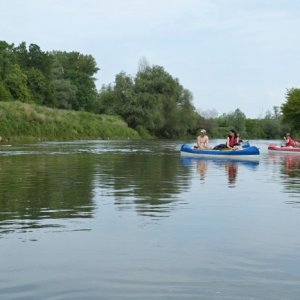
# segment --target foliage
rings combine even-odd
[[[226,137],[228,129],[235,128],[243,138],[280,138],[286,131],[300,131],[300,89],[295,88],[287,90],[286,102],[280,107],[274,107],[274,112],[268,112],[263,119],[249,119],[238,107],[235,111],[217,116],[215,112],[203,113],[195,111],[192,93],[181,85],[178,79],[173,77],[160,66],[155,65],[151,66],[144,57],[140,60],[137,74],[133,77],[121,72],[115,76],[115,82],[104,86],[97,92],[94,77],[99,69],[94,58],[90,55],[85,55],[78,52],[53,51],[49,52],[42,51],[38,45],[34,44],[27,46],[24,41],[17,46],[0,40],[0,101],[20,101],[60,109],[90,112],[99,114],[118,115],[132,128],[137,130],[144,137],[176,138],[190,136],[196,136],[200,128],[205,128],[211,137]],[[40,127],[30,129],[35,137],[43,131]],[[14,119],[11,124],[7,123],[2,131],[15,128]],[[82,128],[85,124],[79,125],[73,131],[80,132],[86,132]],[[28,133],[29,123],[24,123],[24,130]],[[63,131],[70,132],[64,126],[69,127],[63,123]],[[40,116],[38,121],[42,124],[44,119]],[[2,120],[3,124],[8,120]]]
[[[51,109],[33,104],[22,103],[18,101],[12,102],[0,102],[0,120],[1,136],[6,140],[14,141],[25,140],[63,140],[86,139],[119,139],[128,138],[135,139],[140,138],[139,134],[134,130],[128,127],[126,123],[117,116],[98,115],[81,111],[79,112],[68,110]]]
[[[24,41],[19,46],[10,45],[4,41],[0,41],[0,101],[5,101],[18,100],[22,102],[33,103],[53,107],[76,110],[95,111],[97,96],[94,74],[99,70],[94,59],[91,55],[84,55],[77,52],[63,52],[59,51],[47,52],[42,51],[39,46],[35,44],[31,44],[27,47]]]
[[[300,89],[296,88],[292,88],[292,89],[287,90],[286,98],[286,102],[281,107],[283,115],[283,122],[290,125],[292,129],[296,131],[300,131]]]
[[[187,90],[182,87],[177,79],[175,79],[160,66],[149,66],[145,62],[140,68],[134,79],[123,72],[116,75],[114,86],[110,85],[102,87],[98,97],[98,106],[99,112],[110,114],[116,114],[121,115],[131,128],[143,128],[148,132],[155,136],[173,138],[187,135],[196,131],[199,118],[192,103],[192,94]]]
[[[94,111],[97,93],[95,83],[94,75],[99,69],[96,64],[95,59],[90,55],[84,55],[77,52],[70,52],[70,53],[58,51],[55,51],[51,53],[55,62],[52,67],[52,75],[54,82],[55,89],[54,87],[56,101],[58,107],[76,110]],[[60,93],[62,87],[64,87],[64,93]]]
[[[282,137],[285,131],[288,131],[286,126],[282,125],[282,117],[279,112],[278,107],[274,107],[274,112],[267,111],[265,117],[260,119],[248,119],[245,115],[241,110],[237,109],[233,112],[229,113],[228,114],[224,113],[220,116],[215,118],[207,118],[201,123],[205,124],[205,120],[207,122],[206,128],[213,128],[208,130],[212,135],[212,136],[217,138],[226,137],[228,130],[233,129],[237,130],[243,139],[255,138],[262,139],[278,139]]]

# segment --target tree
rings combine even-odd
[[[138,72],[143,72],[146,68],[150,67],[150,65],[146,58],[147,57],[143,57],[139,60],[138,67]]]
[[[239,109],[237,108],[235,111],[228,114],[224,113],[218,119],[218,125],[221,129],[222,127],[223,135],[232,128],[236,130],[242,135],[244,135],[245,131],[245,127],[246,117],[244,113]]]
[[[72,52],[68,53],[66,52],[56,51],[51,53],[55,62],[52,66],[52,76],[53,80],[68,80],[71,85],[75,86],[76,93],[76,97],[69,98],[68,106],[75,110],[79,110],[82,109],[88,111],[94,111],[96,106],[97,93],[95,83],[95,78],[93,77],[99,69],[96,64],[95,59],[90,55],[84,55],[77,52]],[[60,101],[58,98],[58,104]],[[64,97],[64,102],[66,99]]]
[[[13,50],[13,45],[10,45],[4,41],[0,41],[0,101],[7,101],[14,100],[9,88],[7,85],[7,78],[12,71],[13,69],[13,60],[14,62],[12,50]]]
[[[0,81],[0,101],[10,101],[14,100],[9,90],[6,85],[3,81]]]
[[[144,113],[144,117],[146,121],[143,125],[155,135],[163,137],[175,137],[187,132],[192,126],[195,120],[193,117],[195,110],[192,104],[192,95],[189,91],[184,89],[179,83],[177,79],[174,78],[160,66],[155,66],[149,67],[146,66],[140,69],[135,78],[135,89],[137,96],[137,100],[141,106]]]
[[[55,106],[61,109],[72,109],[72,105],[76,100],[76,94],[77,90],[75,86],[68,80],[60,79],[62,80],[54,80],[52,83],[53,88],[55,97]]]
[[[21,70],[19,64],[14,64],[16,65],[11,66],[11,68],[4,81],[4,82],[13,98],[16,100],[22,101],[23,102],[27,102],[31,100],[30,93],[30,92],[27,85],[27,77]]]
[[[32,95],[32,99],[34,99],[34,102],[40,105],[44,105],[46,101],[48,86],[49,83],[44,75],[40,70],[33,67],[26,72],[27,80],[27,84],[30,90]]]
[[[115,110],[115,106],[114,104],[115,98],[114,89],[111,84],[107,85],[103,85],[100,90],[97,96],[96,106],[95,108],[95,112],[99,114],[107,114],[112,115],[116,114]]]
[[[130,127],[149,132],[153,135],[160,137],[176,137],[183,136],[189,133],[194,133],[199,123],[200,115],[196,112],[192,102],[192,93],[179,84],[178,80],[174,78],[160,66],[154,66],[150,67],[144,60],[140,64],[139,70],[135,78],[127,75],[123,72],[119,73],[116,77],[114,85],[105,86],[100,90],[97,103],[99,112],[115,114],[121,115]]]
[[[289,124],[293,130],[295,130],[299,131],[300,129],[300,89],[298,88],[292,88],[287,90],[286,98],[286,102],[281,106],[281,108],[283,115],[283,122]]]
[[[246,117],[244,113],[239,109],[237,108],[233,113],[229,115],[230,121],[231,119],[230,125],[238,131],[241,135],[244,134],[245,130],[245,123]]]
[[[47,52],[42,51],[38,45],[34,44],[30,44],[28,48],[28,50],[25,42],[22,42],[19,46],[14,48],[14,50],[13,50],[17,60],[17,62],[23,70],[27,70],[33,68],[38,69],[45,77],[49,77],[53,60],[52,56]]]

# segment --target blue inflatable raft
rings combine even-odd
[[[259,149],[255,146],[251,146],[237,150],[213,150],[195,149],[193,145],[185,144],[184,143],[181,147],[180,151],[182,156],[199,157],[211,157],[222,158],[253,159],[258,159],[260,154]]]

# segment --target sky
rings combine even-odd
[[[117,74],[123,72],[134,77],[138,69],[139,62],[145,58],[150,65],[159,65],[180,82],[182,86],[192,92],[194,107],[204,115],[230,113],[239,108],[248,118],[262,118],[269,111],[273,112],[273,106],[280,106],[285,102],[287,89],[300,87],[300,0],[294,0],[72,0],[0,0],[0,39],[16,46],[24,41],[27,45],[36,44],[44,51],[60,50],[69,52],[75,51],[94,57],[100,69],[96,75],[96,85],[99,90],[102,85],[113,84]]]

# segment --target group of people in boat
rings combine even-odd
[[[240,137],[238,132],[236,130],[232,129],[228,131],[228,135],[225,144],[221,144],[214,147],[212,147],[209,143],[209,138],[205,129],[200,129],[200,133],[197,137],[197,143],[195,147],[194,145],[194,148],[199,149],[210,149],[219,150],[224,149],[233,150],[242,149],[242,144],[241,146],[242,141]],[[286,133],[284,137],[284,144],[281,146],[288,147],[295,147],[300,148],[300,142],[296,141],[291,135],[290,133]]]
[[[194,147],[197,149],[212,149],[219,150],[224,149],[235,150],[240,149],[242,148],[241,144],[242,140],[241,140],[237,131],[233,129],[232,129],[228,131],[228,135],[226,140],[226,144],[221,144],[214,147],[212,147],[209,143],[209,139],[205,129],[200,129],[200,133],[197,137],[197,145]]]

